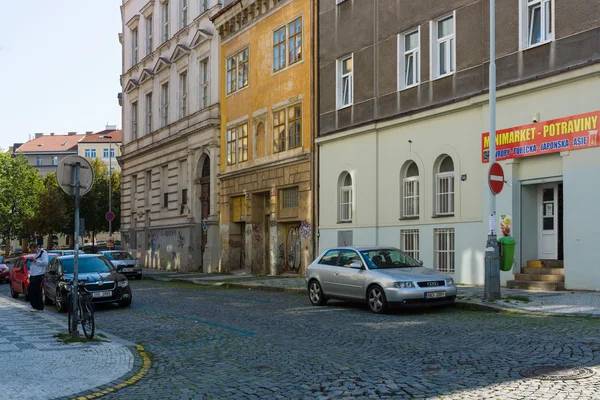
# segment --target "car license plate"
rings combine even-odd
[[[110,297],[112,296],[112,292],[110,291],[104,291],[102,292],[92,292],[92,297],[97,298],[106,297]]]
[[[124,268],[123,267],[122,272],[133,272],[134,269],[132,268]]]
[[[441,298],[446,297],[446,295],[445,291],[440,291],[436,292],[429,292],[425,293],[425,298],[428,299],[437,298]]]

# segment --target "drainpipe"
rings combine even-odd
[[[318,135],[319,125],[318,126],[319,116],[319,97],[315,94],[317,90],[317,84],[319,81],[319,70],[318,65],[315,69],[315,64],[319,59],[318,54],[319,50],[318,45],[319,13],[318,15],[318,0],[313,0],[311,4],[311,21],[314,21],[313,25],[313,31],[311,36],[312,62],[310,63],[311,73],[311,92],[310,97],[314,116],[311,120],[312,127],[311,132],[311,156],[310,165],[312,176],[313,185],[312,190],[313,196],[312,218],[313,230],[312,241],[313,251],[312,258],[314,258],[318,252],[319,220],[319,195],[320,179],[318,157],[318,146],[315,145],[315,140]]]

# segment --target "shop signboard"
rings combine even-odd
[[[500,130],[496,134],[496,161],[567,151],[599,146],[600,144],[598,122],[599,124],[600,111],[588,113],[542,122]],[[489,163],[489,133],[483,133],[482,138],[482,163]]]

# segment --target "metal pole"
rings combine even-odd
[[[112,196],[112,144],[112,136],[109,140],[109,212],[113,211],[112,210],[111,208]],[[113,221],[109,220],[109,240],[112,236],[112,222]]]
[[[497,300],[501,298],[500,289],[499,258],[499,250],[495,232],[496,220],[496,196],[490,189],[489,202],[490,216],[488,237],[486,248],[484,300]],[[495,0],[490,0],[490,53],[489,76],[489,111],[490,115],[489,150],[489,166],[496,162],[496,66],[495,59],[496,55],[495,42],[496,31],[495,16]]]
[[[80,163],[76,162],[73,166],[74,173],[75,199],[74,222],[75,227],[74,228],[74,268],[73,281],[72,285],[73,287],[72,310],[71,308],[72,316],[72,324],[71,329],[72,337],[77,338],[78,334],[77,328],[78,322],[77,305],[78,307],[78,243],[79,227],[80,185]]]

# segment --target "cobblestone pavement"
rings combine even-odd
[[[53,335],[67,332],[67,318],[46,310],[41,313],[32,313],[30,305],[24,301],[22,296],[18,301],[9,298],[8,285],[1,285],[0,290],[0,370],[2,377],[0,381],[0,399],[31,399],[40,400],[72,395],[114,381],[129,372],[133,368],[134,356],[126,346],[113,340],[99,342],[77,343],[65,344]]]
[[[244,289],[211,288],[185,283],[146,280],[133,282],[134,303],[129,310],[110,306],[100,308],[96,314],[97,322],[102,329],[144,346],[152,359],[151,371],[138,382],[104,398],[109,399],[289,399],[369,398],[490,399],[597,399],[600,392],[600,319],[586,318],[528,316],[447,309],[395,313],[383,316],[371,314],[365,306],[330,301],[326,307],[312,307],[305,295]],[[596,374],[585,379],[550,381],[522,377],[520,373],[524,368],[542,365],[571,365],[590,368]]]

